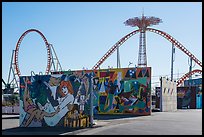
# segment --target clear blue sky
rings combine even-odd
[[[91,69],[100,58],[118,41],[124,36],[137,29],[129,26],[125,26],[124,23],[127,19],[141,16],[144,8],[144,16],[153,16],[161,18],[163,23],[151,27],[163,31],[169,34],[181,43],[202,62],[202,2],[114,2],[47,2],[20,2],[16,3],[10,2],[2,2],[2,78],[7,81],[12,51],[16,48],[16,44],[21,35],[27,30],[33,28],[40,30],[54,47],[63,69],[64,70],[77,70],[84,68]],[[47,61],[47,53],[46,46],[38,33],[33,32],[26,35],[21,44],[18,57],[20,70],[22,75],[30,75],[31,70],[36,73],[45,72]],[[162,37],[151,32],[147,32],[146,36],[147,50],[147,60],[148,66],[152,67],[152,77],[152,82],[159,81],[159,76],[167,75],[170,79],[171,65],[171,43]],[[134,63],[129,67],[132,67],[137,64],[139,47],[139,34],[132,37],[123,44],[120,48],[120,57],[122,67],[128,67],[129,61]],[[176,52],[174,66],[174,78],[180,77],[189,71],[188,56],[180,50],[176,48]],[[115,51],[101,66],[101,68],[108,68],[108,66],[117,67]],[[196,65],[193,69],[202,69],[200,66]]]

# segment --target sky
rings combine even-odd
[[[136,27],[126,26],[124,23],[127,19],[135,17],[141,17],[143,12],[145,16],[153,16],[162,19],[162,23],[150,27],[166,32],[179,42],[202,62],[202,2],[2,2],[2,77],[7,83],[11,61],[12,51],[16,49],[16,45],[19,39],[24,32],[30,29],[36,29],[40,31],[54,48],[63,70],[80,70],[84,68],[91,69],[106,52],[123,37],[133,31],[139,29]],[[42,72],[44,75],[47,65],[47,51],[45,43],[39,34],[35,32],[29,32],[23,39],[19,47],[18,62],[21,75],[31,75],[31,70],[36,74]],[[167,40],[161,36],[151,32],[146,32],[146,44],[147,66],[152,68],[152,86],[159,86],[159,77],[164,76],[170,78],[171,70],[171,54],[172,44]],[[120,48],[120,62],[122,68],[137,66],[139,47],[139,34],[136,34],[127,40]],[[173,69],[174,73],[174,79],[176,80],[189,71],[189,57],[183,52],[176,47],[174,65]],[[117,67],[117,55],[115,51],[99,68]],[[203,69],[193,62],[193,69]],[[132,62],[131,66],[128,62]]]

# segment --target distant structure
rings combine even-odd
[[[148,26],[160,24],[159,23],[163,21],[159,18],[153,17],[148,17],[144,16],[144,15],[143,13],[141,18],[137,17],[131,18],[125,21],[124,24],[130,26],[135,27],[137,26],[139,28],[140,32],[139,49],[138,63],[138,67],[145,67],[147,66],[146,49],[146,29]]]

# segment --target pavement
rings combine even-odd
[[[112,120],[105,120],[111,122],[106,125],[99,128],[96,128],[85,131],[80,133],[76,133],[76,135],[202,135],[202,109],[184,109],[182,110],[178,110],[174,112],[155,112],[148,116],[143,116],[124,118]]]
[[[119,128],[119,125],[124,125],[123,129],[126,128],[124,127],[129,128],[127,124],[135,123],[137,124],[132,127],[134,127],[138,126],[138,130],[137,135],[140,131],[146,133],[144,132],[148,129],[143,129],[142,125],[146,122],[150,124],[155,124],[154,128],[155,132],[153,130],[152,134],[158,134],[159,132],[155,130],[164,130],[161,134],[167,134],[163,128],[163,127],[159,125],[167,125],[171,122],[173,126],[174,124],[179,128],[187,133],[192,134],[202,134],[202,109],[189,109],[187,110],[179,110],[176,112],[154,112],[149,116],[145,116],[123,115],[95,115],[94,118],[94,123],[93,127],[85,128],[77,128],[57,127],[53,127],[27,128],[19,127],[19,115],[2,115],[2,135],[79,135],[96,134],[111,134],[111,132],[112,128]],[[190,127],[188,128],[182,128],[187,124],[195,125]],[[194,127],[196,132],[189,133],[190,129],[194,129]],[[173,131],[174,126],[168,128],[168,130],[171,129]],[[132,135],[133,134],[134,134],[136,129],[133,129]],[[169,121],[170,116],[173,120],[174,121]],[[182,117],[186,117],[183,120]],[[108,133],[108,129],[109,130],[111,131]],[[118,132],[118,129],[117,130],[116,132]],[[102,131],[105,130],[105,132]],[[146,128],[148,127],[143,127]]]
[[[2,114],[2,135],[56,135],[73,134],[77,134],[86,131],[91,129],[89,128],[96,128],[104,126],[110,122],[105,122],[101,120],[100,121],[98,117],[98,120],[93,120],[94,124],[93,127],[83,128],[76,128],[58,127],[31,127],[27,128],[23,127],[19,127],[19,115],[15,114],[16,115],[6,114]]]

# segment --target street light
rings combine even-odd
[[[130,62],[129,61],[128,69],[130,65],[134,63]]]

